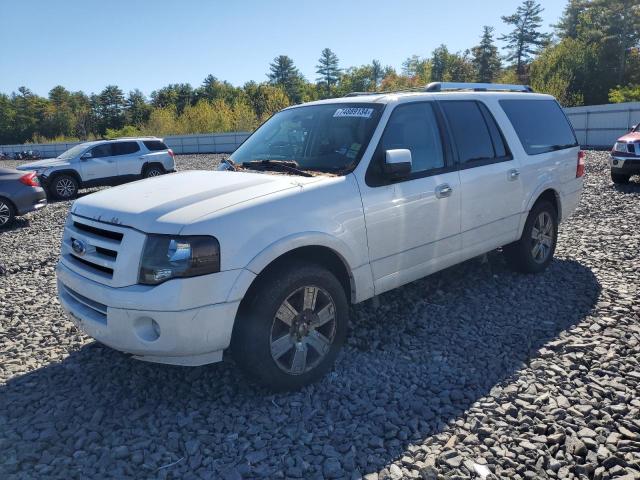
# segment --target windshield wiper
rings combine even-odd
[[[255,160],[241,163],[243,167],[259,170],[260,169],[270,169],[286,171],[288,172],[307,177],[312,177],[313,175],[299,168],[299,164],[295,161],[289,160]]]

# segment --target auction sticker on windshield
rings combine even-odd
[[[334,117],[351,117],[370,118],[374,110],[373,108],[364,108],[353,107],[349,108],[343,108],[337,109],[333,116]]]

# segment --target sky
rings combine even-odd
[[[146,95],[170,83],[190,83],[196,88],[209,73],[238,86],[250,80],[265,81],[270,62],[279,54],[289,55],[307,80],[316,80],[316,65],[322,49],[328,46],[338,55],[341,67],[361,65],[376,59],[399,70],[404,60],[411,55],[429,56],[432,50],[444,42],[451,51],[462,51],[477,44],[484,25],[495,26],[497,36],[510,30],[499,18],[514,12],[520,2],[515,0],[457,0],[453,1],[411,0],[325,0],[318,2],[283,0],[209,0],[65,0],[0,0],[0,92],[9,93],[23,85],[44,97],[53,86],[61,85],[73,91],[98,92],[111,83],[117,85],[126,92],[139,87]],[[539,0],[544,8],[544,29],[548,31],[560,16],[566,2],[562,0]]]

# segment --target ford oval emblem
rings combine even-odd
[[[81,256],[85,254],[86,252],[86,247],[85,243],[80,240],[76,239],[72,239],[71,246],[74,253]]]

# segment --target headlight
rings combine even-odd
[[[146,240],[142,257],[139,275],[140,284],[156,285],[172,278],[182,278],[220,272],[220,251],[218,239],[208,236],[187,236],[149,235]]]
[[[627,153],[628,152],[627,145],[626,143],[620,142],[616,142],[614,146],[614,151]]]

